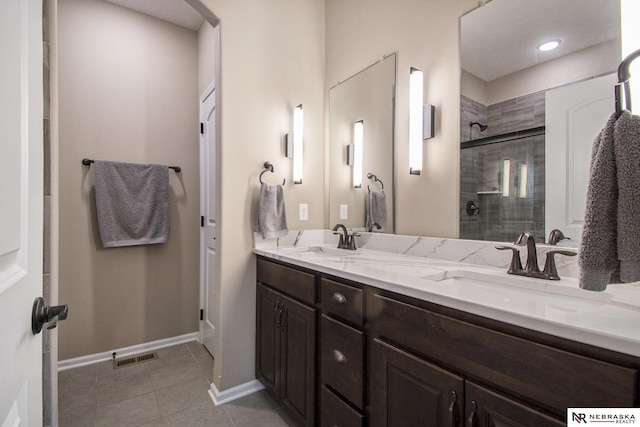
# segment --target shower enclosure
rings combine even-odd
[[[461,96],[460,157],[460,238],[478,240],[503,241],[514,241],[522,231],[531,231],[538,241],[545,241],[545,174],[544,91],[487,106],[465,97]]]

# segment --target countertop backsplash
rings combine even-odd
[[[499,251],[494,247],[507,245],[517,247],[503,242],[496,242],[456,239],[377,233],[359,232],[360,236],[355,239],[358,248],[411,256],[459,262],[477,265],[508,269],[511,262],[511,251]],[[302,247],[316,245],[337,244],[338,238],[332,230],[304,230],[298,239],[297,246]],[[254,233],[254,248],[259,249],[273,248],[279,246],[293,246],[300,230],[290,230],[287,236],[276,239],[263,239],[260,233]],[[578,257],[556,255],[556,265],[560,277],[579,278]],[[541,244],[537,244],[538,262],[542,270],[548,252],[559,247]],[[523,266],[526,260],[526,246],[519,247]]]

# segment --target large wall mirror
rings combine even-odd
[[[513,241],[523,230],[533,231],[538,241],[547,241],[550,229],[558,228],[575,244],[579,238],[584,209],[591,144],[614,107],[613,96],[614,74],[620,61],[620,1],[596,0],[492,0],[461,17],[460,188],[460,238],[480,240]],[[546,51],[537,48],[547,41],[559,41],[558,48]]]
[[[331,226],[341,223],[350,228],[389,233],[394,232],[394,127],[396,64],[396,54],[391,54],[330,89],[329,96],[330,121],[329,138],[329,218]]]

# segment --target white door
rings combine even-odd
[[[0,221],[0,426],[42,426],[42,335],[33,335],[31,328],[31,312],[34,299],[42,294],[43,192],[43,100],[42,0],[1,0],[0,6],[0,95]]]
[[[215,81],[209,87],[201,97],[200,111],[201,129],[200,146],[201,214],[201,248],[200,252],[201,260],[200,264],[201,300],[201,318],[200,327],[201,341],[212,355],[214,354],[215,308],[217,299],[215,290],[216,242],[216,143],[215,100]]]
[[[614,109],[614,86],[618,79],[612,74],[548,91],[546,95],[545,192],[545,227],[547,237],[552,229],[560,229],[566,237],[572,239],[568,243],[575,247],[579,243],[584,219],[590,160],[593,141]]]

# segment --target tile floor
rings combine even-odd
[[[218,407],[214,406],[208,394],[212,375],[213,359],[203,346],[196,342],[192,342],[158,350],[158,359],[113,370],[111,361],[59,372],[59,426],[208,426],[235,427],[256,426],[275,427],[296,426],[295,422],[284,411],[264,390]]]

